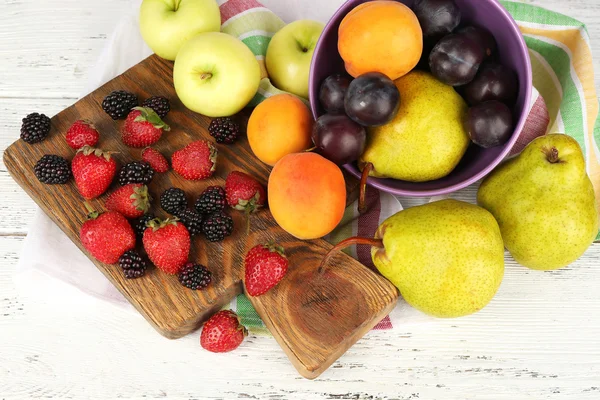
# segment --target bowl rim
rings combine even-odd
[[[394,178],[379,178],[369,177],[366,184],[386,192],[399,196],[416,197],[422,197],[444,195],[452,193],[472,185],[489,174],[507,157],[519,138],[531,110],[531,101],[533,89],[531,61],[525,39],[512,15],[502,6],[498,0],[487,0],[509,23],[511,32],[517,36],[519,43],[519,51],[526,62],[525,70],[526,84],[526,92],[523,104],[524,109],[504,150],[483,169],[469,178],[455,184],[436,189],[418,190],[412,190],[393,188],[386,184],[385,180]],[[312,57],[309,76],[309,99],[314,120],[318,119],[317,108],[318,96],[314,74],[316,63],[316,57]],[[323,32],[328,32],[332,29],[331,22],[348,13],[345,8],[357,0],[347,0],[338,9],[328,21]],[[353,163],[342,166],[344,169],[359,179],[361,174],[357,167]],[[313,54],[320,52],[324,41],[323,33],[318,41]],[[368,2],[373,0],[362,1]]]

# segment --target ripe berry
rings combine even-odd
[[[224,210],[226,203],[226,195],[225,191],[222,187],[216,186],[211,186],[204,190],[204,191],[195,202],[195,207],[197,211],[201,214],[209,214],[220,211]]]
[[[208,178],[213,175],[216,169],[216,164],[218,156],[218,151],[211,142],[200,140],[191,143],[182,149],[175,152],[172,157],[172,166],[174,171],[184,178],[190,180],[199,180]]]
[[[139,218],[133,222],[133,228],[135,232],[137,237],[140,239],[142,238],[147,227],[148,222],[149,222],[157,217],[153,214],[149,213],[143,215]]]
[[[243,342],[244,338],[247,334],[246,328],[241,324],[237,314],[230,310],[223,310],[212,316],[204,325],[201,335],[200,341],[203,348],[209,351],[217,353],[228,352],[234,350]]]
[[[127,279],[134,279],[140,277],[144,275],[147,268],[146,262],[143,259],[137,252],[133,250],[129,250],[122,255],[119,259],[119,266],[123,269],[124,275]]]
[[[265,293],[275,286],[282,280],[286,273],[288,268],[288,260],[285,255],[283,247],[270,243],[266,245],[257,245],[248,252],[245,259],[245,278],[244,280],[246,291],[250,296],[259,296]]]
[[[238,124],[229,117],[222,117],[213,119],[210,124],[208,130],[211,135],[215,138],[217,143],[229,144],[234,143],[238,136],[240,132],[240,128]]]
[[[233,230],[233,220],[230,216],[223,212],[217,212],[206,217],[202,224],[202,231],[206,237],[207,240],[211,242],[216,242],[221,241],[232,234]]]
[[[161,153],[154,149],[147,147],[142,152],[142,160],[148,163],[156,173],[166,173],[169,169],[169,164],[166,158]]]
[[[195,290],[202,289],[208,286],[211,282],[212,278],[212,274],[206,267],[199,264],[188,263],[181,269],[178,275],[179,280],[182,285],[190,289]]]
[[[123,166],[119,172],[118,178],[119,184],[123,186],[128,184],[133,183],[149,184],[152,180],[154,176],[154,171],[147,162],[130,162]]]
[[[144,232],[143,241],[144,248],[150,260],[157,267],[167,274],[177,274],[188,261],[189,254],[191,245],[189,232],[184,225],[177,221],[168,219],[163,221],[158,219],[149,222],[149,228]]]
[[[160,204],[162,209],[168,213],[172,215],[176,215],[180,211],[187,207],[187,201],[185,192],[179,188],[169,188],[163,192],[160,198]]]
[[[180,221],[188,230],[191,236],[196,236],[202,232],[202,221],[203,219],[201,214],[194,210],[188,209],[184,209],[175,213],[175,215]]]
[[[72,175],[69,163],[66,159],[56,155],[45,155],[35,164],[34,171],[36,176],[40,182],[47,184],[64,184],[68,182]]]
[[[77,150],[85,146],[90,146],[94,147],[97,143],[99,139],[99,134],[94,125],[86,121],[78,120],[69,128],[66,134],[66,140],[68,145],[75,150]]]
[[[129,113],[134,107],[138,106],[138,100],[136,95],[126,91],[120,90],[111,92],[103,101],[102,106],[103,110],[114,120],[122,119],[126,118]]]
[[[21,139],[30,144],[31,144],[43,141],[49,134],[51,126],[51,122],[50,118],[43,114],[36,113],[32,113],[24,117],[22,121],[21,131],[20,135]]]
[[[153,97],[146,99],[141,106],[150,108],[154,110],[158,114],[160,118],[164,118],[170,110],[170,103],[168,99],[162,96],[153,96]]]

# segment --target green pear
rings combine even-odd
[[[479,311],[491,301],[500,286],[504,272],[504,248],[498,224],[489,212],[478,206],[454,200],[444,200],[403,210],[383,222],[376,233],[376,239],[382,239],[379,244],[373,240],[372,259],[379,272],[396,286],[405,300],[412,306],[430,315],[444,318],[464,316]]]
[[[446,176],[453,171],[467,150],[470,140],[463,123],[468,111],[467,104],[453,88],[439,81],[428,72],[414,71],[394,81],[401,94],[401,103],[398,113],[392,121],[380,127],[369,128],[366,148],[359,161],[359,165],[362,170],[369,162],[373,167],[370,176],[391,178],[414,182],[421,182],[435,180]]]
[[[551,134],[534,139],[519,155],[503,163],[484,180],[478,192],[478,203],[492,213],[498,222],[506,248],[520,264],[535,270],[551,270],[565,267],[579,258],[593,242],[599,230],[599,219],[594,191],[586,170],[584,157],[577,141],[569,136],[561,134]]]

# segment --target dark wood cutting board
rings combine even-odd
[[[133,280],[125,279],[118,265],[107,265],[90,258],[93,262],[159,333],[169,338],[179,338],[199,328],[206,319],[243,291],[243,257],[254,245],[273,240],[284,246],[290,261],[289,273],[277,287],[261,297],[250,299],[260,316],[300,373],[306,378],[315,378],[391,311],[398,299],[397,289],[386,280],[343,253],[335,257],[326,273],[320,276],[316,272],[317,264],[332,246],[323,240],[300,241],[279,228],[267,209],[251,216],[251,234],[246,234],[244,214],[231,210],[235,225],[234,234],[221,243],[210,243],[200,237],[194,239],[190,259],[206,265],[213,274],[213,282],[206,290],[192,291],[180,285],[176,276],[170,276],[153,267],[144,277]],[[4,163],[15,180],[88,257],[79,239],[79,230],[86,218],[86,210],[73,182],[66,185],[43,185],[34,176],[33,165],[45,154],[56,154],[71,160],[75,154],[65,142],[64,135],[71,124],[78,119],[87,119],[95,124],[101,135],[99,147],[118,152],[114,156],[119,164],[141,159],[141,150],[127,147],[121,142],[119,132],[122,121],[115,122],[102,111],[101,104],[103,98],[112,91],[122,89],[135,93],[140,100],[155,95],[167,96],[171,101],[172,110],[164,120],[172,127],[154,147],[167,156],[191,142],[200,139],[213,140],[206,130],[211,119],[187,110],[177,98],[172,81],[172,62],[152,56],[53,117],[51,134],[45,141],[31,146],[19,139],[4,152]],[[217,145],[219,153],[217,171],[212,178],[197,182],[184,180],[172,171],[156,175],[149,188],[155,200],[152,211],[158,216],[167,217],[158,205],[158,197],[168,187],[178,187],[187,191],[190,205],[205,188],[211,185],[223,185],[228,172],[238,170],[251,174],[266,184],[270,169],[254,157],[244,135],[234,146]],[[349,199],[355,196],[356,180],[348,179]],[[98,211],[103,210],[105,196],[90,202]],[[247,112],[238,116],[243,127],[247,120]]]

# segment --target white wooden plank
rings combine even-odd
[[[106,39],[123,14],[131,8],[131,2],[120,0],[85,1],[71,0],[50,1],[42,0],[3,0],[1,5],[0,22],[0,78],[0,97],[50,98],[75,98],[79,95],[84,84],[87,71],[95,62]]]
[[[76,302],[58,303],[52,300],[18,296],[12,285],[11,273],[23,238],[0,237],[0,286],[4,289],[0,297],[0,393],[8,398],[50,397],[99,398],[165,397],[177,399],[257,398],[262,399],[456,398],[489,399],[597,399],[600,394],[598,387],[600,347],[600,301],[595,293],[600,280],[595,268],[600,261],[600,245],[569,270],[547,273],[529,271],[508,260],[506,279],[493,303],[476,316],[452,320],[435,320],[428,324],[410,325],[395,332],[371,332],[316,381],[310,382],[299,378],[273,339],[252,336],[234,353],[222,355],[208,354],[198,346],[198,332],[178,341],[168,341],[158,335],[138,315],[79,297]]]

